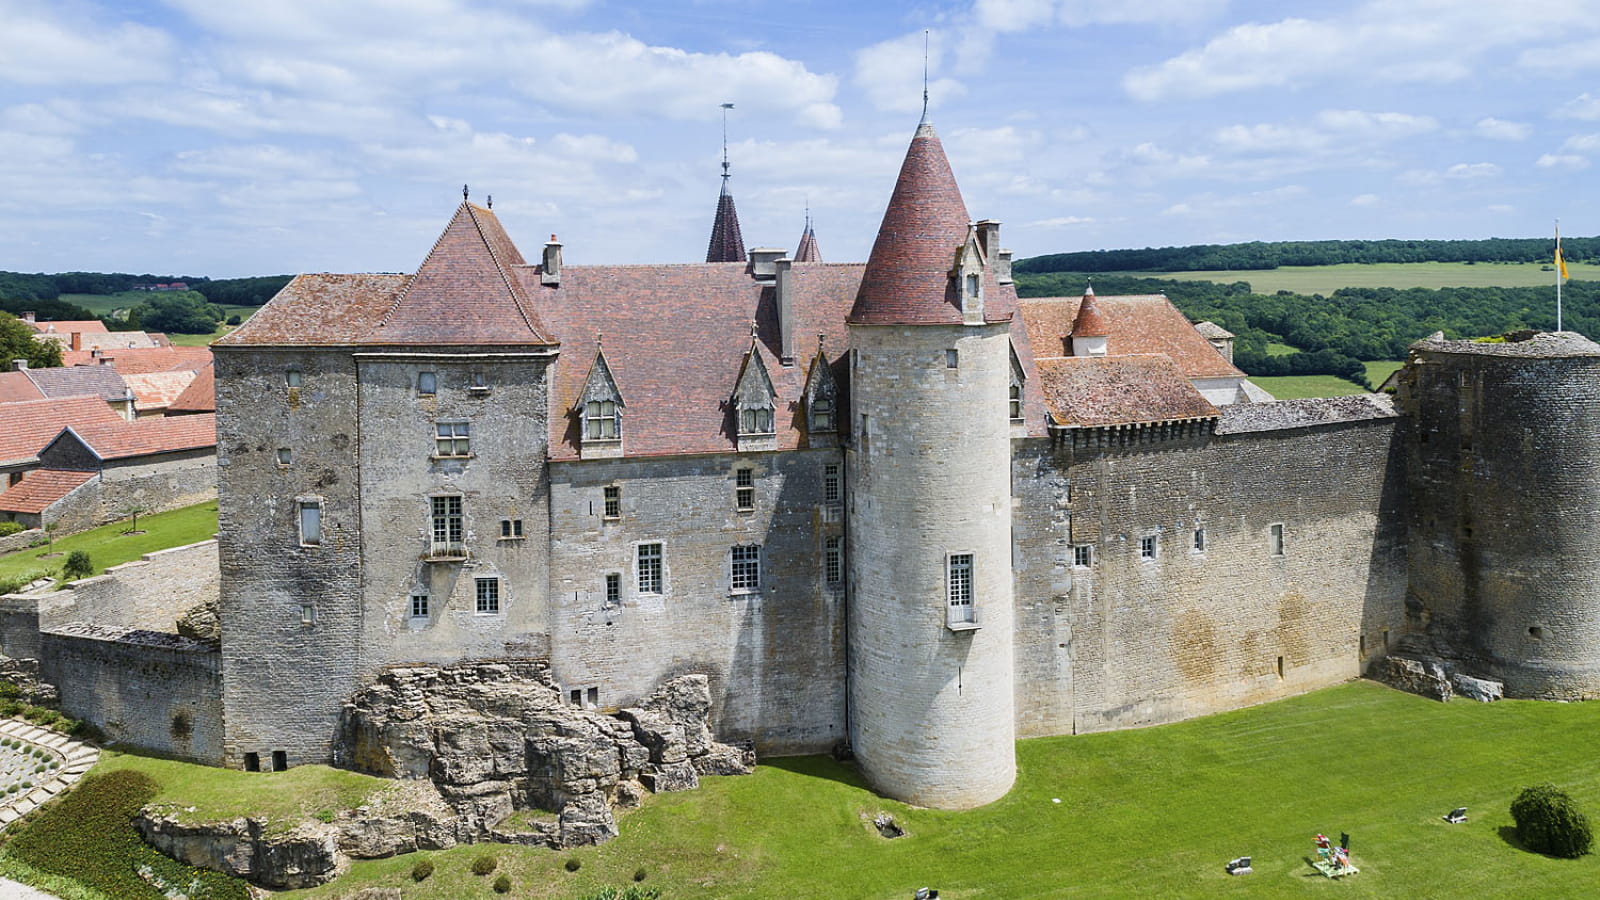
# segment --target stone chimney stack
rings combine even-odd
[[[975,223],[979,245],[984,255],[986,266],[992,269],[996,255],[999,251],[999,231],[1001,222],[990,219],[984,219]]]
[[[749,270],[753,278],[759,282],[771,282],[776,276],[776,261],[787,257],[787,251],[781,248],[760,247],[751,249],[749,253]]]
[[[1012,271],[1013,252],[1009,249],[1001,249],[996,257],[995,266],[995,275],[998,283],[1003,285],[1014,283]]]
[[[796,311],[791,282],[791,268],[793,260],[784,256],[774,261],[775,275],[775,302],[780,328],[780,364],[785,367],[792,367],[795,363],[797,352],[797,332]]]
[[[14,371],[26,371],[29,367],[28,361],[25,359],[14,359],[12,363]]]
[[[562,253],[562,245],[557,239],[556,235],[552,234],[550,240],[544,247],[541,271],[541,284],[553,286],[558,286],[561,279]]]

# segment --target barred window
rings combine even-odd
[[[760,589],[761,576],[760,567],[760,545],[737,545],[731,548],[731,587],[734,592],[752,592]]]
[[[753,469],[747,468],[736,469],[736,508],[741,511],[753,510],[755,506],[755,491],[753,479]]]
[[[824,545],[824,571],[826,583],[830,585],[842,584],[843,577],[842,539],[836,536],[826,538]]]
[[[586,426],[586,438],[592,440],[609,440],[617,438],[617,407],[614,401],[606,400],[604,401],[591,401],[586,404],[585,414]]]
[[[467,457],[470,453],[470,424],[465,422],[453,422],[449,423],[436,423],[436,457]]]
[[[640,594],[662,594],[663,578],[663,546],[659,543],[639,544],[636,553],[636,571],[637,588]]]
[[[612,485],[603,487],[603,518],[608,519],[620,519],[620,501],[621,491],[620,486]]]
[[[950,609],[949,618],[951,622],[968,623],[975,621],[973,606],[974,593],[973,582],[973,554],[953,554],[948,557],[947,568],[947,579],[948,597]]]
[[[492,577],[485,577],[475,579],[476,595],[476,612],[480,614],[496,614],[500,612],[500,579]]]

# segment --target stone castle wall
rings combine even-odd
[[[1356,677],[1403,630],[1406,565],[1403,519],[1405,488],[1397,418],[1222,435],[1195,428],[1189,435],[1148,442],[1132,430],[1093,450],[1037,439],[1018,443],[1012,483],[1016,485],[1018,729],[1022,735],[1035,736],[1158,724],[1288,696]],[[1089,565],[1076,566],[1074,546],[1089,547]],[[1283,553],[1274,554],[1273,525],[1283,527]],[[1141,540],[1155,538],[1155,558],[1143,558]],[[1195,530],[1202,528],[1204,550],[1195,547]]]
[[[713,728],[722,739],[753,739],[763,753],[819,752],[844,738],[843,584],[829,585],[824,576],[824,542],[844,533],[840,506],[826,502],[826,467],[835,466],[842,499],[843,461],[835,449],[784,453],[748,453],[650,459],[609,459],[556,463],[551,466],[551,596],[554,676],[568,693],[576,689],[586,704],[591,687],[603,709],[629,705],[678,674],[695,673],[710,676]],[[761,589],[737,594],[731,587],[731,547],[760,545]],[[640,593],[636,576],[638,546],[661,543],[665,579],[660,594]],[[756,500],[748,512],[737,509],[736,469],[751,468]],[[619,489],[619,517],[606,519],[605,487]],[[606,575],[618,577],[618,602],[607,603]]]
[[[102,575],[66,584],[46,602],[41,602],[41,627],[58,628],[72,622],[153,631],[174,632],[176,620],[193,607],[216,599],[220,590],[217,541],[210,540],[145,555],[139,560],[108,568]]]

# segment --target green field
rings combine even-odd
[[[1430,263],[1348,264],[1255,270],[1113,273],[1135,277],[1211,281],[1220,283],[1249,282],[1256,293],[1272,294],[1278,291],[1328,295],[1341,287],[1384,287],[1407,288],[1548,286],[1554,288],[1555,271],[1544,271],[1539,263]],[[1567,266],[1573,279],[1600,280],[1600,264],[1572,263]]]
[[[94,315],[102,317],[107,316],[117,309],[125,309],[148,301],[157,294],[147,292],[128,291],[107,295],[81,294],[60,294],[61,301],[78,305],[90,310]],[[183,346],[205,346],[232,330],[232,326],[220,325],[215,331],[204,335],[168,334],[169,339],[173,344]],[[221,305],[221,309],[229,316],[236,314],[247,320],[259,307],[249,306]]]
[[[855,770],[819,756],[766,760],[751,777],[707,778],[699,790],[654,796],[620,821],[621,837],[603,846],[560,852],[485,844],[355,863],[350,873],[321,888],[275,895],[284,899],[345,897],[366,886],[400,887],[408,900],[492,898],[489,880],[469,874],[472,859],[491,852],[514,881],[512,897],[569,900],[605,885],[625,885],[639,868],[667,900],[726,898],[903,900],[926,884],[949,900],[1056,897],[1095,898],[1323,897],[1374,898],[1541,898],[1590,896],[1600,880],[1600,857],[1556,861],[1517,846],[1507,805],[1521,787],[1548,779],[1568,791],[1591,816],[1600,815],[1600,770],[1593,764],[1592,737],[1600,728],[1600,703],[1439,703],[1358,681],[1267,705],[1156,728],[1018,742],[1019,780],[1005,799],[977,810],[957,813],[915,808],[879,798],[862,787]],[[280,807],[301,788],[291,773],[224,777],[183,765],[136,763],[111,755],[100,769],[134,765],[157,781],[162,799],[186,803],[186,779],[197,776],[193,795],[222,813],[264,802]],[[1306,861],[1317,833],[1349,833],[1357,875],[1335,884],[1314,873]],[[351,803],[361,787],[318,770],[302,780],[328,804]],[[892,814],[909,835],[886,841],[869,824],[878,811]],[[1256,874],[1235,878],[1223,874],[1224,861],[1251,854]],[[410,881],[411,868],[422,857],[435,861],[437,872],[419,885]],[[1469,808],[1469,824],[1447,826],[1439,816],[1462,804]],[[568,858],[582,864],[577,872],[564,871]]]
[[[1386,361],[1368,361],[1364,363],[1369,381],[1375,390],[1379,388],[1388,377],[1404,365],[1401,361],[1384,360]]]
[[[53,548],[44,546],[0,555],[0,580],[48,569],[60,569],[68,552],[82,549],[89,553],[97,573],[108,567],[137,559],[144,554],[210,539],[217,530],[217,506],[214,500],[168,512],[138,517],[139,534],[124,534],[130,527],[129,520],[125,520],[74,535],[56,538]],[[47,553],[59,554],[50,558],[40,558]]]
[[[1297,376],[1276,376],[1252,377],[1248,379],[1280,400],[1346,396],[1367,393],[1365,389],[1351,382],[1333,375],[1301,375]]]

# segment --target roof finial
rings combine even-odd
[[[493,205],[492,194],[486,196],[486,204],[487,208],[492,210]]]
[[[722,115],[723,145],[722,174],[723,183],[722,188],[724,194],[728,192],[728,180],[730,176],[730,165],[728,155],[727,126],[727,111],[734,108],[734,104],[730,102],[721,103]]]
[[[811,216],[809,210],[809,196],[806,194],[805,201],[805,228],[807,232],[810,232],[812,228]]]
[[[596,342],[597,352],[602,349],[603,341],[603,332],[597,331],[596,336]]]
[[[462,192],[464,202],[468,200],[469,196],[469,192],[468,185],[464,184]]]
[[[1085,296],[1094,296],[1094,293],[1092,283],[1092,277],[1086,277],[1087,284]]]
[[[929,93],[928,89],[929,79],[928,73],[929,65],[929,29],[924,30],[924,77],[922,117],[919,124],[928,124],[928,113]]]

